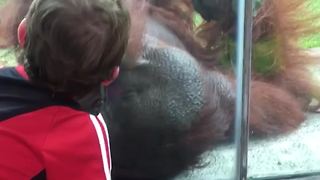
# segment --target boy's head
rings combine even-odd
[[[104,82],[107,84],[117,77],[118,69],[127,46],[130,21],[128,13],[117,0],[34,0],[27,15],[25,20],[20,24],[18,31],[18,36],[20,44],[24,48],[23,53],[25,60],[26,71],[33,81],[46,86],[55,91],[69,94],[75,96],[80,96],[84,95]]]

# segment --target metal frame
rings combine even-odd
[[[251,180],[280,180],[278,179],[285,180],[316,180],[320,179],[320,172],[311,172],[309,173],[303,173],[287,175],[275,176],[271,176],[255,178],[256,177],[250,177]]]
[[[238,0],[237,11],[237,44],[236,53],[237,67],[236,76],[237,80],[236,83],[237,87],[236,94],[235,134],[236,152],[236,170],[235,179],[243,180],[247,180],[247,160],[248,152],[249,130],[249,113],[250,97],[251,67],[252,45],[252,34],[253,12],[253,7],[252,0]]]

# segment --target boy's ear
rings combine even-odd
[[[22,48],[24,48],[26,37],[27,29],[26,18],[24,18],[20,23],[18,27],[17,33],[19,46]]]
[[[111,77],[107,80],[106,80],[101,83],[105,86],[108,86],[119,76],[120,68],[121,67],[117,66],[113,68],[111,72]]]

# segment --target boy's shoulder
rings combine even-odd
[[[67,107],[71,110],[77,111],[79,108],[77,103],[71,100],[67,100],[58,96],[54,96],[52,92],[47,89],[38,87],[29,82],[20,67],[0,68],[0,88],[0,121],[11,118],[18,115],[42,109],[53,106],[57,107],[59,106],[63,107]]]

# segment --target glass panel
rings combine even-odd
[[[319,128],[319,95],[320,91],[319,86],[319,80],[320,76],[319,72],[320,52],[318,48],[320,43],[319,34],[319,13],[320,1],[316,0],[263,0],[257,7],[256,15],[254,19],[253,42],[254,41],[252,70],[253,74],[252,78],[250,131],[251,141],[249,145],[249,165],[248,170],[250,178],[280,179],[282,177],[295,177],[311,175],[315,175],[320,173],[320,147],[317,139],[320,137]]]
[[[235,24],[236,13],[234,4],[229,1],[212,1],[168,0],[153,0],[150,5],[150,13],[146,23],[146,30],[144,36],[143,56],[137,60],[137,64],[131,65],[129,55],[122,66],[122,73],[118,81],[108,89],[108,108],[112,118],[109,125],[114,166],[112,171],[116,177],[158,178],[162,179],[166,178],[191,180],[198,179],[233,179],[235,174],[235,149],[233,141],[234,125],[235,85],[233,70],[235,66],[235,39],[236,35]]]
[[[236,92],[237,86],[235,73],[237,68],[236,55],[236,49],[243,51],[236,43],[238,34],[236,25],[237,13],[237,0],[152,0],[148,1],[140,0],[122,0],[130,11],[132,18],[132,24],[129,45],[121,67],[120,77],[108,88],[101,91],[106,97],[103,113],[107,120],[111,146],[113,179],[129,178],[144,179],[183,179],[187,180],[204,179],[235,179],[236,149],[234,142],[234,128]],[[17,50],[16,29],[18,24],[26,13],[32,0],[9,0],[0,13],[0,17],[3,22],[0,27],[0,36],[2,52],[0,65],[7,66],[16,65],[16,59],[13,55],[13,50]]]
[[[237,10],[238,0],[152,0],[148,1],[138,0],[122,0],[128,7],[132,17],[132,29],[127,53],[122,65],[120,78],[103,92],[107,98],[104,111],[108,123],[113,161],[113,179],[124,177],[131,178],[166,178],[191,180],[196,179],[234,179],[236,172],[236,150],[234,139],[236,90],[240,88],[235,73],[237,68],[241,71],[243,67],[237,67],[236,52],[241,51],[241,47],[237,46],[237,37],[242,34],[237,31],[236,20],[240,16]],[[320,137],[319,129],[320,79],[320,26],[320,0],[253,0],[253,9],[254,19],[253,26],[252,77],[250,93],[250,141],[248,154],[249,160],[249,179],[276,179],[288,177],[314,175],[320,174],[320,146],[316,139]],[[14,52],[19,52],[16,35],[17,26],[26,13],[32,0],[0,0],[0,67],[17,65]]]

